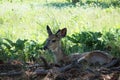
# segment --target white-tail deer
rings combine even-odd
[[[100,64],[109,63],[111,61],[112,57],[113,56],[109,55],[105,52],[97,50],[95,51],[88,52],[81,54],[74,54],[67,56],[62,49],[61,44],[61,39],[66,36],[67,30],[67,28],[59,29],[54,35],[52,32],[49,26],[47,26],[47,29],[48,37],[46,41],[46,43],[44,47],[44,49],[46,49],[51,50],[54,54],[55,61],[56,63],[60,63],[64,62],[65,63],[73,61],[73,60],[78,59],[79,62],[83,60],[85,60],[89,63],[93,63],[93,64],[98,62]]]

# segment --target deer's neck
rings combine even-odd
[[[64,58],[66,56],[64,52],[61,47],[60,45],[59,47],[58,47],[53,51],[54,55],[55,62],[58,63],[56,62],[61,62]]]

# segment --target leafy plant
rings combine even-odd
[[[37,44],[39,43],[32,40],[31,40],[29,41],[25,44],[25,50],[27,54],[26,53],[27,60],[28,60],[32,61],[34,57],[35,58],[39,58],[41,52],[40,52],[42,48],[40,47],[43,45]]]
[[[103,46],[104,45],[100,39],[102,35],[102,33],[100,32],[93,32],[89,31],[87,32],[83,32],[74,34],[70,37],[71,36],[68,36],[68,40],[69,40],[74,43],[76,44],[80,44],[82,47],[84,52],[85,51],[94,50],[99,49],[103,50],[103,48],[99,46]]]
[[[72,34],[72,36],[68,36],[67,39],[74,44],[71,45],[73,46],[68,46],[71,48],[69,48],[70,50],[74,49],[75,51],[80,50],[83,52],[87,51],[96,50],[100,50],[109,51],[109,53],[113,54],[113,55],[118,57],[119,55],[120,57],[120,46],[119,48],[120,44],[117,43],[120,43],[120,29],[111,29],[113,30],[108,30],[110,31],[102,33],[100,32],[95,32],[87,31],[79,33]],[[80,48],[82,49],[79,49]]]
[[[117,57],[120,57],[120,52],[119,54],[120,50],[120,43],[119,45],[120,41],[120,29],[111,29],[107,32],[105,32],[105,34],[103,36],[103,41],[104,39],[106,49],[110,51],[109,52],[113,55]]]

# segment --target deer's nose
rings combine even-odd
[[[45,50],[49,48],[46,46],[43,47],[44,51]]]

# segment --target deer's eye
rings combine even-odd
[[[56,40],[52,40],[52,42],[56,42]]]

